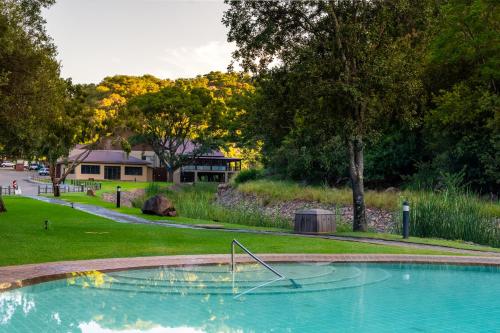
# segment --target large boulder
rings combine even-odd
[[[145,214],[163,216],[176,216],[176,211],[172,203],[169,199],[161,195],[157,195],[145,201],[142,208],[142,212]]]

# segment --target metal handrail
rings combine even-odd
[[[233,239],[231,245],[231,272],[235,272],[236,265],[235,260],[235,245],[237,245],[245,252],[255,260],[261,264],[269,270],[278,276],[282,279],[285,279],[286,277],[270,266],[262,260],[255,255],[244,246],[238,241],[235,239]]]

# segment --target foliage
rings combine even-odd
[[[223,112],[222,105],[216,100],[207,88],[187,88],[175,86],[162,89],[156,93],[150,93],[139,96],[130,101],[130,110],[136,113],[141,120],[139,129],[145,141],[150,144],[158,157],[168,167],[169,181],[173,181],[173,172],[202,154],[209,152],[218,146],[220,135],[220,120]]]
[[[231,6],[225,13],[223,21],[229,28],[228,40],[236,42],[238,47],[234,54],[235,59],[241,61],[244,68],[266,75],[268,79],[278,78],[277,82],[288,92],[287,96],[266,94],[263,103],[282,107],[292,106],[291,111],[277,111],[291,114],[285,124],[293,123],[285,131],[285,139],[296,127],[301,134],[319,136],[314,138],[322,143],[321,139],[337,134],[346,147],[349,162],[348,167],[353,193],[354,217],[353,230],[366,230],[367,225],[364,201],[364,158],[363,153],[365,137],[376,130],[379,118],[410,116],[416,109],[422,93],[422,86],[418,77],[419,70],[418,61],[422,55],[420,44],[425,34],[421,33],[427,24],[429,7],[426,1],[394,1],[390,2],[378,1],[362,2],[347,0],[335,1],[279,1],[269,2],[247,1],[226,1]],[[269,65],[274,60],[280,61],[274,70],[269,70]],[[299,149],[299,155],[304,157],[304,152]],[[266,112],[275,112],[267,108]]]
[[[259,169],[246,169],[248,170],[243,170],[238,173],[232,180],[233,180],[235,184],[241,184],[249,181],[256,180],[262,177],[263,170]]]
[[[431,157],[430,164],[437,174],[441,172],[456,173],[464,169],[466,182],[470,183],[473,188],[482,192],[499,193],[500,167],[500,100],[498,88],[500,77],[500,28],[498,24],[500,17],[500,7],[498,1],[484,0],[449,0],[441,8],[441,18],[435,25],[436,34],[430,44],[428,59],[426,64],[425,81],[432,96],[431,110],[425,114],[425,130],[427,148]]]
[[[29,158],[36,154],[35,148],[42,135],[43,122],[41,122],[61,100],[61,91],[62,81],[59,77],[59,65],[55,59],[55,48],[44,29],[44,21],[41,14],[41,9],[50,6],[55,1],[47,0],[7,0],[0,2],[0,148],[6,155]]]

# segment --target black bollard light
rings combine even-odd
[[[409,224],[410,220],[409,211],[410,210],[409,203],[406,201],[404,201],[403,204],[403,238],[405,239],[409,238]]]
[[[119,208],[120,208],[121,194],[121,186],[117,186],[116,201],[116,207]]]
[[[47,230],[48,230],[49,225],[49,221],[47,220],[45,220],[44,223],[44,229]]]

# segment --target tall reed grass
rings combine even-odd
[[[161,187],[160,183],[154,182],[153,182],[148,183],[148,184],[144,190],[144,195],[141,196],[133,199],[131,202],[133,207],[138,208],[142,208],[144,203],[147,199],[164,192],[164,188]]]
[[[329,204],[352,205],[352,192],[350,188],[332,188],[325,186],[306,186],[291,182],[285,181],[259,180],[243,183],[238,185],[238,190],[244,193],[249,193],[254,194],[271,202],[276,201],[290,201],[297,200],[312,201]],[[370,207],[383,209],[392,211],[397,208],[398,201],[400,193],[390,192],[365,191],[365,203]]]
[[[173,201],[174,205],[181,216],[215,221],[220,222],[244,225],[288,229],[292,227],[290,221],[278,215],[272,216],[265,215],[254,206],[250,206],[233,209],[225,208],[215,203],[216,184],[209,184],[198,183],[192,186],[187,186],[175,191],[168,191],[166,195]]]
[[[410,204],[410,235],[421,237],[430,237],[447,239],[468,241],[484,245],[489,245],[495,247],[500,247],[500,222],[498,214],[498,205],[486,204],[478,199],[475,195],[467,192],[457,191],[452,189],[438,192],[423,191],[411,192],[407,197]],[[400,232],[402,213],[396,214],[398,221],[396,231]]]

